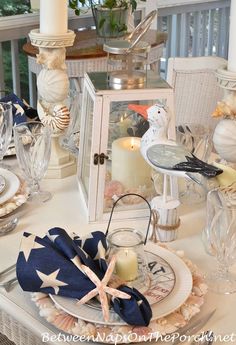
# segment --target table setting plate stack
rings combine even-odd
[[[10,214],[27,201],[28,195],[26,183],[22,180],[13,172],[9,170],[0,167],[0,217],[2,217]]]
[[[202,274],[194,264],[184,256],[183,250],[175,252],[162,245],[148,243],[145,247],[145,252],[147,268],[147,279],[145,285],[133,288],[132,283],[123,281],[127,286],[113,284],[105,283],[107,273],[110,269],[113,277],[112,261],[116,262],[116,273],[118,272],[117,265],[119,258],[112,258],[106,262],[105,255],[109,249],[106,247],[104,233],[99,231],[93,232],[82,238],[74,234],[68,235],[64,229],[54,228],[49,230],[46,236],[41,238],[29,233],[24,234],[17,263],[17,274],[18,280],[23,290],[32,292],[31,299],[39,309],[39,314],[58,329],[71,335],[88,337],[88,340],[107,343],[111,343],[116,339],[119,343],[126,342],[138,342],[164,335],[177,331],[188,324],[191,318],[199,312],[204,301],[204,297],[207,291],[207,286],[204,282]],[[100,288],[113,296],[110,300],[107,320],[104,315],[104,303],[99,285],[102,281]],[[112,287],[118,293],[136,293],[137,307],[134,301],[123,299],[124,297],[114,297],[113,292],[107,291]],[[95,261],[101,267],[108,265],[103,278],[97,276],[96,268],[91,275],[91,268]],[[131,309],[137,308],[138,319],[129,314],[127,307]],[[100,298],[88,298],[95,289]],[[43,263],[50,255],[50,263],[46,269]],[[88,289],[88,294],[81,290]],[[91,289],[87,286],[92,282]],[[57,247],[57,253],[53,251]],[[60,258],[58,254],[58,248],[60,252]],[[90,258],[94,260],[92,264]]]

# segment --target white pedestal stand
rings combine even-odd
[[[58,35],[49,35],[41,34],[38,29],[31,31],[29,35],[32,45],[39,47],[39,53],[37,56],[37,62],[43,66],[37,80],[38,94],[38,111],[40,119],[44,124],[49,126],[52,130],[52,148],[51,157],[45,178],[63,178],[71,175],[76,172],[76,163],[69,153],[60,147],[59,142],[59,137],[69,125],[70,114],[68,109],[65,105],[65,101],[68,96],[69,88],[69,80],[66,72],[65,57],[65,47],[74,45],[73,44],[75,36],[74,32],[69,30],[67,33]]]

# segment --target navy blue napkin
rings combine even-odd
[[[91,269],[97,276],[100,280],[104,277],[107,267],[105,256],[107,249],[107,244],[105,234],[100,231],[93,232],[82,238],[76,235],[69,236],[65,230],[60,228],[53,228],[48,231],[47,235],[43,238],[28,233],[24,233],[17,262],[17,277],[20,285],[24,291],[41,292],[48,294],[53,294],[80,299],[96,287],[94,284],[80,269],[81,264],[85,265]],[[114,297],[112,304],[115,311],[126,323],[137,326],[147,326],[152,316],[152,311],[148,302],[144,296],[136,290],[126,286],[121,286],[118,289],[129,294],[132,298],[125,300]]]
[[[12,105],[13,119],[13,124],[16,125],[27,121],[27,119],[38,120],[38,115],[37,110],[31,107],[27,104],[24,102],[13,93],[12,93],[0,99],[0,102],[3,102],[8,103]]]

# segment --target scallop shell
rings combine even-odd
[[[38,91],[43,100],[44,100],[49,103],[57,103],[62,101],[67,98],[69,87],[69,80],[66,72],[62,70],[52,70],[42,69],[37,79],[37,83]]]
[[[52,115],[49,110],[45,109],[39,101],[38,103],[37,109],[38,111],[39,117],[42,123],[46,126],[50,127],[54,133],[57,133],[62,131],[68,127],[69,126],[70,118],[70,114],[69,110],[65,105],[61,104],[55,105],[53,109],[52,110]]]

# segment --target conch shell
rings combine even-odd
[[[40,95],[43,100],[49,103],[57,103],[61,102],[66,99],[67,95],[68,95],[69,85],[69,80],[67,74],[64,70],[59,70],[61,69],[54,70],[42,69],[38,76],[37,83],[38,91]]]
[[[37,108],[40,120],[45,126],[49,126],[52,130],[54,133],[58,133],[62,131],[68,127],[69,126],[70,118],[70,113],[68,108],[63,104],[58,104],[53,107],[51,112],[49,109],[44,108],[40,101],[39,100]]]

